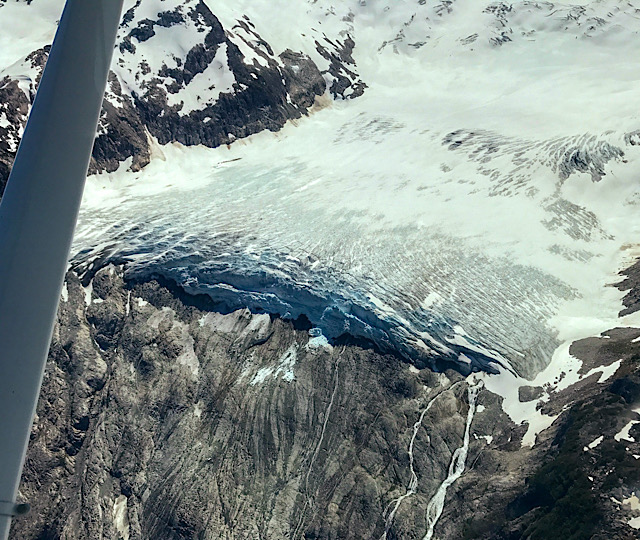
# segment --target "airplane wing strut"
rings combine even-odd
[[[67,0],[21,143],[0,206],[0,539],[7,539],[12,517],[24,511],[27,507],[15,503],[61,291],[112,56],[123,0]]]

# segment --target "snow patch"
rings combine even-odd
[[[600,378],[598,379],[598,383],[601,384],[605,382],[615,374],[619,368],[623,360],[621,359],[615,362],[614,362],[608,366],[602,366],[591,369],[587,374],[581,377],[581,380],[587,378],[596,373],[600,372],[601,374]]]
[[[182,103],[182,107],[179,112],[180,115],[187,115],[193,111],[202,109],[206,106],[214,104],[222,93],[228,93],[233,91],[233,86],[236,82],[233,71],[228,67],[227,44],[223,43],[219,47],[213,60],[203,72],[197,74],[187,86],[176,93],[167,95],[168,105],[173,106]]]
[[[276,369],[273,367],[266,367],[260,369],[251,381],[250,384],[253,386],[264,383],[273,373]]]
[[[195,342],[192,336],[188,333],[186,325],[182,325],[182,329],[183,333],[181,341],[183,349],[182,353],[178,356],[177,360],[178,364],[183,365],[189,368],[194,378],[198,378],[200,364],[194,349]]]
[[[476,434],[474,434],[474,438],[477,440],[485,440],[487,445],[489,445],[493,442],[493,438],[495,437],[488,435],[480,436]],[[476,412],[478,412],[477,409]]]
[[[522,441],[522,446],[526,446],[533,447],[538,433],[549,427],[555,420],[557,416],[550,416],[542,414],[537,408],[537,401],[521,402],[519,398],[519,387],[526,385],[526,381],[505,370],[498,375],[493,376],[485,375],[482,376],[487,390],[493,393],[503,397],[502,407],[504,411],[511,419],[515,423],[519,425],[525,422],[529,425]]]
[[[631,508],[631,510],[636,511],[640,510],[640,500],[636,495],[634,492],[629,498],[622,500],[623,504],[629,505]]]
[[[590,449],[594,449],[601,444],[601,443],[604,439],[604,436],[600,436],[593,441],[585,447],[583,449],[584,451],[588,451]]]
[[[85,287],[83,287],[84,292],[85,304],[88,306],[90,306],[92,302],[93,286],[93,281],[90,281],[88,285]]]
[[[328,339],[323,334],[321,328],[312,328],[309,332],[310,338],[306,346],[307,350],[321,349],[325,349],[329,351],[333,350],[333,347],[329,343]]]
[[[582,361],[570,354],[569,350],[574,341],[567,341],[557,348],[549,365],[531,380],[527,380],[505,370],[498,375],[487,375],[484,379],[487,389],[492,392],[503,397],[502,408],[515,424],[528,423],[528,428],[521,445],[533,447],[537,434],[549,427],[559,415],[545,415],[538,410],[538,404],[551,400],[554,392],[559,392],[568,388],[578,382],[600,372],[598,383],[604,383],[617,372],[621,364],[621,359],[607,366],[598,366],[581,375],[579,372],[582,366]],[[545,392],[541,398],[527,402],[520,402],[518,389],[523,386],[533,386],[545,388]]]
[[[297,359],[297,353],[298,345],[294,344],[279,358],[279,364],[274,373],[274,378],[276,378],[282,373],[282,379],[287,382],[291,382],[295,379],[295,375],[293,369]]]
[[[63,284],[61,292],[61,297],[62,301],[67,302],[68,302],[69,298],[68,289],[66,281]]]
[[[632,427],[636,424],[640,423],[640,421],[636,421],[632,420],[627,423],[615,436],[614,434],[614,439],[619,442],[623,440],[630,442],[636,442],[634,438],[630,436],[630,431]]]
[[[443,299],[441,295],[434,291],[432,291],[427,295],[421,303],[421,305],[424,309],[428,309],[432,308],[439,303],[443,301]]]
[[[251,319],[249,323],[239,336],[240,340],[252,335],[257,340],[264,340],[268,337],[271,324],[271,320],[269,315],[265,313],[261,314],[254,314],[246,310],[246,313],[250,313]]]
[[[248,32],[241,25],[235,25],[232,31],[227,31],[227,35],[232,42],[239,48],[244,58],[244,63],[248,65],[257,65],[265,67],[268,67],[269,63],[265,57],[258,53],[256,49],[259,49],[260,44],[256,37]]]
[[[130,527],[127,506],[128,498],[121,494],[114,503],[112,514],[115,528],[122,540],[129,540],[130,534]]]
[[[277,379],[281,377],[284,381],[289,383],[295,380],[294,366],[297,360],[298,343],[294,343],[281,355],[276,366],[269,366],[260,368],[249,384],[253,386],[261,384],[265,382],[270,378]]]
[[[8,119],[5,112],[3,111],[1,112],[0,113],[0,128],[7,128],[12,126],[12,124]]]
[[[238,311],[226,315],[215,312],[211,312],[204,315],[199,319],[198,323],[200,327],[207,327],[216,331],[224,333],[232,333],[238,324],[243,312],[244,311]]]
[[[200,400],[199,402],[194,405],[194,413],[193,413],[196,418],[201,418],[203,410],[202,403]]]

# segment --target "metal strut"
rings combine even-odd
[[[28,510],[28,505],[15,505],[16,497],[52,332],[96,129],[122,8],[123,0],[67,0],[21,143],[0,206],[0,412],[0,539],[7,539],[12,517]]]

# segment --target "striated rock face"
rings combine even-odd
[[[356,344],[327,345],[321,337],[311,338],[302,321],[294,323],[241,311],[222,316],[205,299],[189,297],[156,282],[126,283],[120,269],[111,266],[99,271],[86,289],[73,273],[68,274],[20,493],[34,505],[30,518],[15,522],[12,538],[319,538],[380,538],[387,531],[387,538],[422,537],[426,529],[424,508],[444,477],[455,448],[462,446],[469,409],[467,385],[456,373],[417,372],[396,358]],[[492,420],[499,409],[495,399],[481,391],[478,401],[486,409],[475,418],[472,432],[492,435],[511,454],[511,429]],[[417,492],[401,504],[390,523],[388,505],[404,494],[410,479],[409,447],[415,421],[432,398],[436,397],[413,442],[413,466],[418,476]],[[486,441],[471,437],[469,463],[485,451]]]
[[[555,523],[564,504],[594,514],[586,530],[599,532],[597,538],[633,538],[623,518],[633,515],[630,507],[613,503],[631,497],[638,443],[613,437],[632,416],[630,409],[639,398],[638,356],[628,344],[640,331],[613,334],[598,347],[578,342],[574,355],[607,354],[610,348],[630,350],[617,375],[605,385],[585,384],[561,421],[541,435],[534,449],[520,447],[526,426],[515,426],[502,411],[500,398],[453,371],[438,374],[408,366],[398,358],[344,338],[331,346],[301,319],[293,322],[243,310],[221,315],[207,297],[191,297],[168,283],[127,281],[121,267],[108,266],[82,280],[70,271],[65,285],[22,482],[21,497],[33,503],[32,515],[14,522],[13,539],[300,538],[422,538],[431,529],[438,538],[550,538],[540,534]],[[451,461],[466,450],[460,477],[452,476]],[[441,509],[437,514],[437,492],[444,486]],[[600,433],[605,443],[588,448]],[[595,494],[589,489],[593,481],[600,487]],[[637,435],[632,425],[626,439]]]

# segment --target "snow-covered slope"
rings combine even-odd
[[[90,178],[74,250],[76,263],[89,267],[96,258],[127,259],[131,274],[159,274],[175,280],[189,291],[209,293],[225,310],[245,306],[294,318],[303,314],[332,339],[345,332],[369,338],[424,365],[452,361],[469,370],[483,369],[532,378],[556,357],[548,389],[564,367],[561,343],[637,322],[634,314],[619,320],[622,292],[610,286],[638,254],[640,185],[639,69],[640,2],[611,0],[575,3],[382,0],[250,1],[141,0],[127,3],[98,150],[107,173]],[[29,5],[45,23],[34,34],[34,42],[51,33],[55,22],[47,3]],[[8,21],[27,6],[9,1],[0,4],[0,23],[8,33],[15,32]],[[20,61],[28,51],[18,42],[4,64]],[[517,394],[518,378],[508,381]]]

